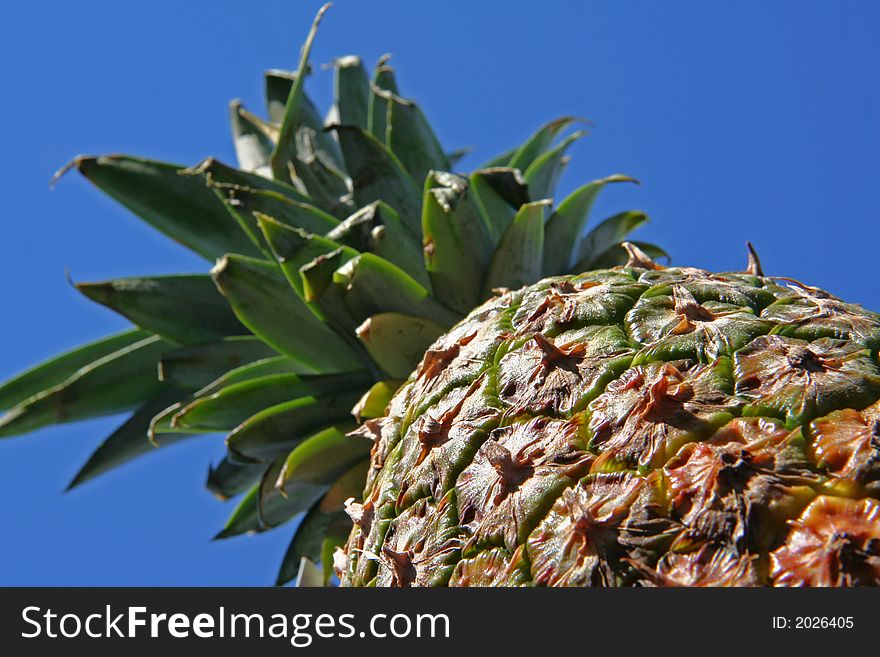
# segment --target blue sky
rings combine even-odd
[[[343,54],[360,54],[370,65],[383,53],[392,51],[403,93],[419,100],[446,146],[474,145],[470,166],[522,140],[541,122],[565,113],[588,116],[597,124],[592,136],[578,144],[562,185],[567,188],[601,175],[622,171],[642,180],[642,187],[620,186],[607,193],[598,210],[645,209],[654,221],[639,237],[662,243],[677,262],[719,270],[744,267],[747,238],[757,246],[767,272],[798,278],[880,311],[880,295],[871,274],[880,232],[875,204],[880,146],[880,88],[877,84],[879,4],[868,0],[696,2],[604,1],[483,2],[452,0],[441,3],[337,0],[320,31],[312,59],[319,64]],[[147,228],[73,174],[50,193],[47,184],[52,172],[77,153],[126,152],[192,165],[208,154],[232,161],[226,102],[238,96],[252,109],[261,109],[261,73],[269,67],[292,68],[318,2],[156,2],[18,3],[7,8],[0,58],[4,65],[0,169],[3,320],[0,324],[0,379],[40,359],[124,326],[123,320],[81,298],[65,281],[65,268],[76,281],[175,271],[205,271],[207,264]],[[290,536],[289,526],[255,538],[208,542],[232,508],[215,501],[202,487],[208,461],[223,453],[220,437],[204,437],[161,451],[65,495],[62,488],[119,418],[48,429],[0,443],[0,585],[257,585],[270,583]],[[325,70],[310,80],[309,94],[326,106],[331,76]]]

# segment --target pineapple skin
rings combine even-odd
[[[380,418],[367,420],[356,433],[374,441],[364,499],[345,504],[354,524],[346,546],[335,554],[335,569],[343,586],[855,586],[880,584],[880,315],[795,281],[738,273],[716,274],[693,268],[661,268],[646,264],[546,279],[516,291],[502,290],[434,343]]]

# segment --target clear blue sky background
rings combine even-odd
[[[320,63],[342,54],[361,54],[369,64],[386,51],[392,52],[404,93],[421,101],[446,146],[475,145],[471,165],[516,143],[544,120],[572,112],[595,120],[595,134],[577,146],[564,186],[619,170],[643,180],[641,188],[617,187],[603,198],[601,211],[638,207],[650,212],[654,223],[640,235],[664,244],[676,261],[719,270],[744,266],[746,239],[755,242],[768,272],[804,279],[876,310],[880,304],[874,269],[880,232],[876,205],[880,138],[880,87],[878,83],[880,3],[866,1],[651,2],[647,1],[433,2],[338,0],[321,27],[313,58]],[[5,378],[42,357],[125,326],[123,320],[81,298],[64,282],[65,267],[77,281],[167,271],[205,271],[205,263],[154,233],[72,174],[51,194],[46,186],[53,170],[78,153],[127,152],[191,164],[209,154],[231,161],[226,103],[237,96],[253,109],[261,108],[261,73],[268,67],[294,68],[298,50],[318,2],[102,2],[15,3],[6,8],[0,53],[3,69],[0,256],[0,377]],[[0,585],[242,585],[271,583],[291,532],[288,527],[254,538],[209,543],[230,510],[201,489],[208,461],[222,454],[221,438],[205,437],[168,448],[65,495],[62,489],[117,418],[49,429],[0,443]],[[325,105],[330,85],[329,71],[312,78],[309,93]]]

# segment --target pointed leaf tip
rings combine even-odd
[[[628,260],[625,267],[637,267],[647,269],[657,270],[664,269],[664,267],[653,261],[644,251],[634,244],[630,242],[623,242],[621,245],[626,251],[628,255]]]
[[[243,335],[248,332],[235,317],[229,307],[208,276],[197,275],[164,275],[160,276],[123,278],[100,282],[75,284],[78,291],[91,300],[119,313],[141,328],[168,338],[179,343],[194,343],[207,341],[230,335]]]
[[[502,158],[508,160],[502,163],[493,161],[493,165],[498,166],[503,164],[510,167],[525,170],[543,153],[551,146],[555,138],[567,127],[574,123],[590,126],[591,122],[586,118],[574,116],[564,116],[553,120],[544,125],[525,142],[511,153],[509,160],[506,153]]]
[[[162,436],[161,443],[151,442],[148,438],[149,426],[152,418],[170,404],[179,400],[184,394],[183,392],[169,387],[141,406],[98,446],[64,490],[68,492],[104,473],[143,455],[153,452],[158,447],[168,445],[193,436],[193,434],[167,434]]]
[[[764,277],[764,275],[761,263],[757,253],[750,241],[747,241],[746,244],[748,252],[748,259],[747,266],[745,273],[756,276]]]
[[[304,85],[311,49],[316,36],[318,27],[323,16],[330,7],[332,3],[326,3],[318,11],[302,47],[299,60],[298,71],[286,101],[278,138],[275,148],[271,155],[271,169],[275,178],[285,181],[290,180],[289,164],[295,159],[296,147],[295,133],[304,95]]]
[[[79,169],[82,161],[86,159],[94,159],[94,156],[78,155],[59,168],[52,176],[49,182],[49,189],[54,190],[59,180],[72,169],[75,168]]]

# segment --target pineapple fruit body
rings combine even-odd
[[[501,290],[433,344],[381,417],[366,421],[357,433],[374,441],[364,499],[346,503],[355,526],[335,562],[342,585],[363,586],[846,585],[880,584],[880,415],[880,316],[799,283],[741,273],[715,274],[692,268],[664,268],[643,264],[548,279],[516,291]]]

